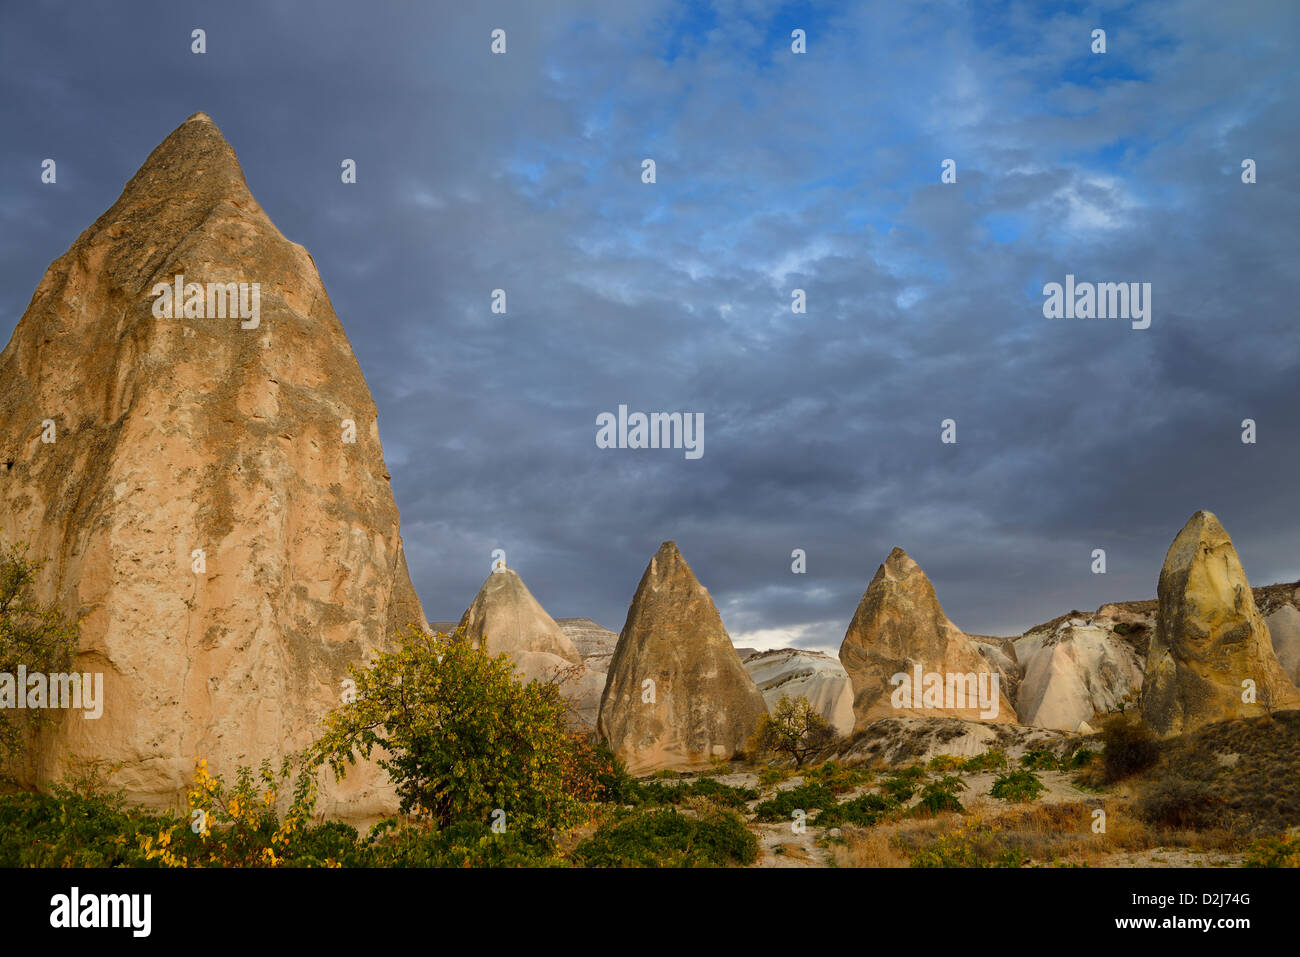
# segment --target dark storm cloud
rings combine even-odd
[[[0,16],[1,332],[15,324],[45,268],[111,202],[154,145],[193,111],[210,112],[238,153],[255,196],[286,235],[311,250],[375,395],[414,580],[432,620],[459,616],[501,548],[554,616],[588,615],[617,630],[644,565],[662,539],[676,538],[739,641],[836,647],[863,588],[893,544],[903,545],[930,574],[951,617],[971,632],[1011,633],[1072,608],[1152,595],[1165,548],[1192,510],[1210,507],[1225,521],[1256,584],[1300,576],[1294,489],[1300,469],[1296,243],[1300,201],[1289,166],[1297,152],[1296,13],[1289,3],[1110,5],[1067,15],[1024,3],[992,15],[976,5],[735,3],[703,7],[675,4],[279,4],[8,7]],[[1041,287],[1069,273],[1086,280],[1152,282],[1155,319],[1145,332],[1118,320],[1044,320]],[[596,449],[595,417],[618,408],[703,412],[705,456]],[[486,52],[493,27],[509,31],[506,57]],[[39,184],[39,161],[59,159],[58,185]],[[1087,52],[1092,27],[1108,28],[1108,54]],[[959,444],[940,445],[939,421],[958,420]],[[788,53],[792,28],[808,30],[809,54]],[[1260,183],[1240,184],[1242,157],[1259,161]],[[358,184],[339,184],[341,158],[358,160]],[[188,53],[192,28],[208,30],[208,54]],[[940,160],[957,159],[958,184],[938,183]],[[1259,421],[1259,445],[1239,442],[1244,417]],[[1088,571],[1094,547],[1108,549],[1108,575]],[[791,549],[807,549],[808,575],[790,574]],[[493,288],[507,290],[508,316],[488,311]],[[658,184],[640,183],[640,161],[657,159]],[[807,290],[809,313],[790,313],[791,289]]]

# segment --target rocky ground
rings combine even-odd
[[[893,719],[839,751],[835,758],[797,771],[735,762],[706,775],[683,776],[685,782],[708,776],[721,785],[758,790],[759,797],[745,803],[744,817],[759,846],[757,868],[906,867],[938,849],[946,866],[984,866],[1011,851],[1018,866],[1153,867],[1241,867],[1251,848],[1262,837],[1283,835],[1300,825],[1300,795],[1280,794],[1275,782],[1300,780],[1300,710],[1259,719],[1242,719],[1218,723],[1161,744],[1157,764],[1113,785],[1096,784],[1100,758],[1078,758],[1079,767],[1065,767],[1080,748],[1100,752],[1101,736],[1030,737],[1005,728],[1003,740],[971,755],[933,753],[934,738],[947,733],[949,741],[970,743],[977,735],[951,736],[953,719]],[[841,806],[865,794],[885,794],[889,779],[905,768],[924,768],[918,786],[945,778],[960,779],[961,812],[918,813],[919,792],[871,826],[821,827],[814,823],[818,811],[809,808],[801,824],[791,820],[762,821],[754,813],[764,801],[807,784],[836,780],[835,797]],[[1032,771],[1044,789],[1031,799],[1007,800],[994,795],[994,786],[1004,774],[1027,763],[1043,764]],[[863,741],[912,742],[893,751],[913,758],[864,760]],[[1006,756],[1006,768],[961,767],[962,761],[978,763],[990,750]]]

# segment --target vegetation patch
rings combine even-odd
[[[592,837],[579,844],[573,853],[574,862],[584,866],[607,867],[712,867],[749,865],[758,857],[757,840],[734,813],[720,811],[713,815],[696,818],[668,809],[628,811],[601,826]]]
[[[809,811],[815,809],[823,810],[836,807],[838,802],[832,791],[823,784],[804,784],[797,787],[778,792],[770,799],[762,802],[755,807],[756,820],[765,822],[788,821],[796,810]]]
[[[1035,800],[1046,788],[1033,772],[1023,769],[1017,769],[1000,775],[995,781],[990,791],[992,797],[1011,802],[1022,802]]]

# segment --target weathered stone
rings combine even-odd
[[[1091,617],[1086,619],[1073,618],[1058,622],[1055,626],[1031,631],[1015,641],[1016,657],[1023,663],[1024,673],[1015,703],[1020,721],[1027,725],[1070,731],[1075,731],[1098,715],[1122,710],[1127,701],[1136,699],[1142,685],[1143,664],[1129,643],[1118,638],[1112,630],[1116,622],[1109,618]]]
[[[574,729],[594,730],[606,674],[587,668],[573,642],[537,601],[514,570],[504,567],[489,574],[474,601],[458,623],[468,641],[492,655],[508,654],[514,662],[516,673],[523,679],[556,682],[571,707],[570,724]]]
[[[758,686],[770,710],[774,709],[782,696],[788,694],[792,699],[803,698],[842,735],[851,734],[854,725],[852,684],[844,668],[837,660],[819,652],[801,649],[778,649],[752,653],[742,658],[742,663]]]
[[[78,670],[104,673],[106,703],[102,720],[68,717],[46,738],[19,774],[34,783],[56,780],[72,759],[96,758],[123,768],[112,780],[134,801],[155,806],[180,806],[198,755],[225,774],[308,744],[324,711],[338,704],[346,668],[390,643],[397,628],[425,621],[408,577],[395,505],[380,444],[376,407],[308,251],[283,236],[251,196],[235,155],[209,116],[192,115],[154,151],[117,200],[47,271],[0,359],[0,460],[14,463],[0,474],[0,535],[30,543],[32,557],[47,560],[37,587],[82,625]],[[183,274],[187,283],[239,282],[260,284],[258,319],[156,316],[155,287]],[[394,811],[393,786],[376,766],[363,764],[340,785],[327,781],[319,808],[329,815],[362,820]],[[55,442],[42,443],[43,420],[53,420]],[[347,442],[345,419],[355,423],[355,442]]]
[[[713,759],[727,759],[742,750],[767,708],[762,695],[741,663],[710,596],[697,580],[673,541],[664,543],[648,565],[633,599],[615,651],[601,703],[598,727],[600,735],[634,775],[665,768],[687,769],[707,767]]]
[[[979,653],[974,644],[947,618],[925,573],[901,548],[895,548],[878,570],[867,589],[848,628],[839,655],[854,687],[855,729],[859,730],[877,719],[911,714],[922,717],[950,717],[973,721],[1016,722],[1016,714],[994,666]],[[944,693],[937,699],[928,699],[921,689],[913,697],[910,688],[924,689],[926,676],[939,675]],[[979,707],[975,689],[983,683],[989,707]],[[894,683],[895,675],[906,675],[907,683]],[[913,679],[919,666],[924,682]]]
[[[1205,510],[1194,514],[1170,546],[1159,579],[1156,630],[1149,649],[1142,699],[1143,719],[1161,735],[1176,735],[1217,720],[1260,715],[1272,710],[1300,707],[1300,695],[1283,673],[1233,544],[1217,517]],[[1250,682],[1254,684],[1254,701],[1242,701]]]
[[[584,660],[602,656],[607,660],[617,646],[618,634],[598,624],[589,618],[566,618],[555,620],[564,633],[573,643]]]
[[[1300,611],[1294,605],[1286,604],[1279,607],[1265,619],[1276,655],[1285,674],[1294,684],[1300,684]]]

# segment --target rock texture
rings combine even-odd
[[[1144,663],[1131,644],[1118,638],[1114,631],[1117,621],[1099,615],[1066,619],[1049,628],[1032,630],[1014,642],[1016,655],[1024,668],[1015,703],[1020,721],[1026,725],[1068,731],[1091,728],[1095,716],[1121,710],[1127,702],[1136,700],[1142,684]]]
[[[707,767],[714,758],[728,759],[744,747],[767,708],[763,696],[741,663],[710,596],[700,584],[673,542],[665,542],[650,562],[638,586],[616,648],[601,703],[598,728],[600,736],[635,775],[666,768],[687,769]]]
[[[106,706],[100,721],[66,718],[19,773],[31,783],[54,780],[74,757],[123,764],[113,781],[134,801],[157,806],[179,805],[198,755],[225,774],[309,743],[321,714],[338,703],[345,670],[424,615],[409,580],[372,397],[309,253],[282,235],[250,194],[235,155],[212,120],[199,112],[163,140],[110,208],[47,270],[0,361],[0,535],[30,543],[33,557],[46,559],[39,590],[82,624],[78,670],[104,672]],[[260,322],[250,329],[236,318],[157,318],[153,289],[180,274],[189,282],[260,283]],[[391,786],[377,768],[363,765],[340,785],[326,784],[320,810],[333,816],[364,820],[396,809]],[[355,443],[344,442],[344,419],[356,423]]]
[[[1159,578],[1157,627],[1149,649],[1141,711],[1146,722],[1161,735],[1175,735],[1218,720],[1260,715],[1272,710],[1300,707],[1300,695],[1282,671],[1265,622],[1257,610],[1251,588],[1229,536],[1215,516],[1207,511],[1196,512],[1171,544]],[[1255,702],[1243,702],[1243,683],[1249,679],[1255,683]]]
[[[1284,673],[1293,684],[1300,685],[1300,610],[1294,605],[1286,604],[1279,607],[1265,619],[1276,655]]]
[[[851,734],[854,723],[852,685],[847,673],[837,660],[820,652],[798,649],[779,649],[760,652],[755,651],[743,657],[743,664],[759,688],[770,711],[785,693],[792,698],[804,697],[841,735]]]
[[[555,620],[562,630],[584,659],[601,655],[612,655],[617,645],[618,634],[598,624],[589,618],[565,618]]]
[[[980,707],[913,707],[910,695],[902,708],[894,708],[891,698],[897,687],[890,681],[895,674],[913,675],[918,664],[924,674],[957,675],[978,677],[997,675],[996,667],[980,654],[973,642],[948,619],[925,572],[900,548],[895,548],[878,570],[865,593],[848,628],[839,655],[854,687],[855,729],[860,730],[876,719],[912,714],[923,717],[949,717],[975,721],[1016,722],[1016,714],[999,677],[996,716],[984,716]],[[945,699],[942,704],[970,704],[969,700]]]
[[[606,674],[588,669],[573,642],[537,601],[515,570],[503,567],[490,573],[476,597],[458,624],[470,642],[493,656],[504,653],[510,656],[522,680],[556,681],[572,708],[571,726],[589,730],[594,728]]]
[[[1047,750],[1059,755],[1069,755],[1083,742],[1079,735],[1006,723],[973,722],[950,718],[908,716],[887,718],[876,721],[848,742],[833,758],[848,765],[879,762],[889,766],[927,764],[935,757],[946,755],[959,758],[975,757],[993,749],[1005,752],[1012,766],[1016,766],[1020,757],[1033,750]]]

